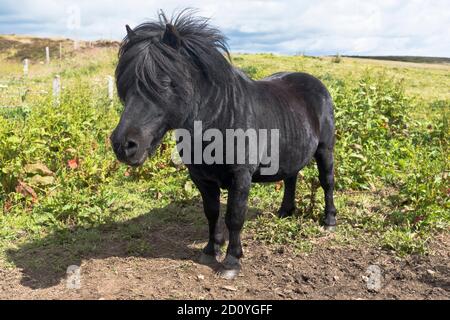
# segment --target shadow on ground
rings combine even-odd
[[[50,287],[59,283],[66,275],[67,267],[71,265],[80,265],[83,260],[92,259],[104,259],[110,257],[143,257],[151,259],[160,258],[167,258],[175,260],[191,260],[198,263],[202,248],[206,243],[208,236],[207,220],[204,216],[201,201],[197,198],[186,201],[174,202],[165,207],[154,209],[147,213],[127,221],[107,223],[97,227],[68,229],[56,231],[46,237],[23,245],[16,249],[7,250],[7,259],[23,272],[21,284],[34,289]],[[247,219],[255,218],[257,214],[255,209],[250,209]]]

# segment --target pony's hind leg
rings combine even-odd
[[[284,194],[281,206],[278,212],[278,217],[282,218],[290,216],[294,213],[295,209],[295,197],[297,177],[297,174],[293,176],[285,179],[284,182]]]
[[[315,158],[318,166],[320,183],[324,191],[325,195],[325,210],[324,223],[326,228],[330,229],[334,229],[336,225],[336,211],[334,203],[333,193],[334,189],[334,170],[333,151],[333,147],[329,147],[323,144],[319,144],[318,148],[315,154]]]

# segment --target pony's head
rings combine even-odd
[[[127,34],[120,47],[118,64],[116,70],[116,83],[119,97],[124,107],[120,121],[111,137],[113,148],[119,160],[133,166],[141,165],[157,147],[168,130],[184,127],[186,122],[195,118],[202,101],[202,97],[220,89],[227,81],[232,69],[224,54],[228,55],[225,37],[216,29],[207,24],[207,19],[192,16],[192,10],[185,10],[168,20],[162,11],[159,16],[160,20],[141,24],[133,30],[126,25]]]

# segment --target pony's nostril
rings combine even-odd
[[[124,150],[127,157],[131,157],[136,154],[138,149],[138,145],[135,141],[131,140],[130,140],[126,142],[124,146]]]

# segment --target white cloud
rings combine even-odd
[[[24,33],[42,35],[58,35],[91,39],[100,38],[122,39],[125,24],[135,25],[146,20],[155,18],[157,10],[161,8],[170,13],[176,8],[191,7],[199,8],[201,14],[212,18],[212,23],[221,28],[230,38],[230,46],[233,51],[267,51],[285,53],[305,52],[312,54],[332,54],[338,52],[346,54],[388,54],[450,56],[450,2],[446,0],[384,0],[378,1],[334,0],[286,0],[282,1],[262,0],[232,0],[228,1],[196,0],[179,1],[171,0],[162,1],[148,0],[95,0],[68,1],[46,0],[25,0],[19,5],[16,1],[0,0],[0,33]],[[81,28],[75,31],[67,29],[68,7],[78,5],[81,12]]]

